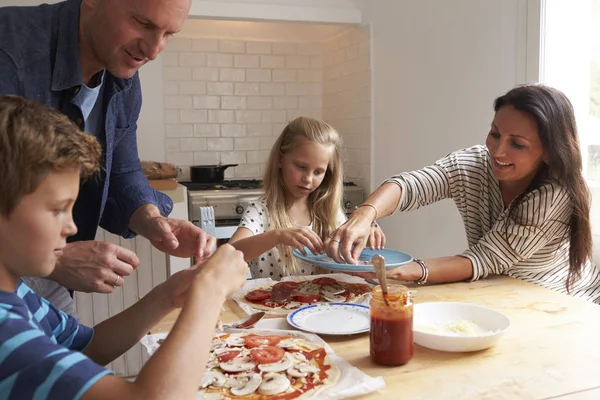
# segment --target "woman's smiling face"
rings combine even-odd
[[[515,109],[512,105],[505,105],[496,112],[486,143],[492,159],[492,168],[494,175],[499,181],[512,187],[517,187],[521,191],[527,188],[547,159],[547,155],[539,136],[537,121],[533,116]]]

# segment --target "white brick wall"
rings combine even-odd
[[[184,174],[188,174],[187,166],[198,164],[237,163],[239,167],[226,169],[226,178],[261,178],[270,148],[288,121],[301,115],[324,119],[336,127],[344,139],[347,177],[363,184],[368,183],[369,170],[370,104],[369,39],[367,30],[356,29],[328,43],[302,43],[262,42],[205,38],[176,38],[170,41],[164,53],[166,159],[182,167]]]
[[[323,68],[322,102],[323,118],[341,133],[344,141],[343,150],[346,174],[346,180],[351,180],[363,187],[368,192],[370,185],[370,151],[371,117],[370,46],[370,35],[368,27],[362,27],[348,31],[340,36],[324,45],[322,60]],[[319,103],[319,94],[312,92],[299,95],[299,108],[309,104]],[[298,77],[298,82],[313,82],[316,77],[312,74],[312,70],[304,70]],[[308,46],[303,50],[309,52],[313,50]]]
[[[298,43],[258,42],[238,40],[222,40],[210,38],[175,38],[169,42],[164,54],[166,144],[167,160],[183,167],[198,164],[237,163],[239,167],[226,169],[227,178],[261,178],[270,147],[287,122],[298,115],[322,116],[322,43]]]

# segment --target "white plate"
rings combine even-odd
[[[303,307],[294,311],[287,316],[287,320],[289,324],[298,329],[319,334],[338,335],[347,335],[368,332],[370,328],[370,320],[369,307],[365,305],[349,303],[326,303],[324,304],[316,304]]]

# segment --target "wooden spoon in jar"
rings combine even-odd
[[[389,306],[387,298],[387,292],[388,294],[387,286],[387,282],[385,268],[385,260],[383,256],[377,254],[372,257],[371,262],[374,266],[376,275],[381,287],[383,298],[386,305]]]

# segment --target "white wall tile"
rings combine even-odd
[[[224,53],[246,53],[245,43],[244,41],[234,40],[219,40],[219,52]]]
[[[277,138],[275,137],[263,137],[259,138],[259,149],[262,150],[270,150],[272,147]]]
[[[287,125],[287,121],[286,123],[273,123],[272,126],[272,135],[278,137],[280,136],[284,129]],[[288,122],[292,120],[289,117],[288,116]]]
[[[262,177],[260,170],[260,164],[243,164],[235,168],[235,178],[253,178]]]
[[[197,68],[193,68],[193,79],[199,81],[219,81],[219,72],[218,68],[199,67]]]
[[[173,52],[192,51],[192,40],[188,38],[171,38],[168,42],[165,48],[165,52]]]
[[[167,162],[172,163],[178,165],[192,165],[193,163],[193,153],[191,152],[167,152],[166,158]]]
[[[253,123],[262,122],[261,116],[262,117],[261,111],[245,110],[241,110],[239,111],[235,111],[235,121],[238,123]]]
[[[310,56],[302,55],[289,55],[291,56],[286,56],[286,68],[291,69],[309,69],[310,67]]]
[[[193,125],[187,124],[166,124],[166,136],[169,138],[193,137]]]
[[[298,106],[298,97],[296,96],[278,96],[273,98],[273,108],[278,109],[290,109],[297,108]]]
[[[194,136],[199,137],[220,137],[220,124],[194,124]]]
[[[179,54],[179,66],[206,66],[207,60],[206,54],[194,52],[184,52]]]
[[[223,68],[218,72],[220,72],[219,79],[220,81],[239,82],[244,82],[246,79],[246,71],[243,69],[237,69]]]
[[[174,138],[167,138],[165,141],[165,148],[167,152],[174,152],[179,151],[180,148],[179,143],[180,139]]]
[[[221,162],[224,164],[242,164],[246,163],[246,152],[244,151],[233,151],[229,152],[221,152],[220,159],[221,157]]]
[[[262,111],[262,121],[265,122],[272,122],[270,123],[279,122],[287,122],[286,111],[282,110],[268,110],[266,111]]]
[[[165,82],[164,87],[164,94],[167,95],[174,95],[179,94],[179,84],[177,83],[169,82]]]
[[[212,95],[233,95],[234,91],[234,84],[230,82],[207,82],[207,94]]]
[[[255,150],[253,151],[247,151],[246,153],[246,157],[247,163],[252,164],[257,164],[266,163],[269,155],[269,151],[261,150]]]
[[[182,123],[205,123],[208,119],[207,114],[207,110],[182,110],[180,116]]]
[[[207,148],[207,139],[203,138],[186,138],[184,139],[179,139],[180,141],[180,146],[181,150],[189,151],[193,151],[206,150]]]
[[[180,122],[180,118],[179,117],[180,111],[178,110],[165,110],[165,123],[170,124],[175,124]]]
[[[189,67],[164,67],[164,79],[168,81],[188,81],[192,79],[192,69]]]
[[[246,72],[246,81],[249,82],[271,82],[272,78],[271,77],[271,70],[265,69],[247,69]]]
[[[161,55],[163,61],[163,65],[164,67],[171,66],[178,66],[179,64],[179,53],[177,52],[163,52]]]
[[[233,139],[231,138],[211,138],[207,139],[207,150],[222,151],[229,151],[233,150]]]
[[[258,95],[259,93],[259,84],[257,83],[235,83],[235,92],[234,90],[235,95],[248,96],[254,95]]]
[[[295,43],[273,43],[272,46],[272,52],[273,54],[282,55],[286,55],[297,54],[297,44]]]
[[[241,150],[245,151],[250,150],[258,150],[259,148],[259,138],[238,138],[234,139],[234,149],[237,150]]]
[[[199,109],[220,109],[220,97],[218,96],[199,95],[193,97],[193,104],[194,108]]]
[[[234,111],[228,110],[208,110],[208,121],[211,123],[219,123],[223,124],[230,123],[234,122]]]
[[[298,80],[298,71],[294,70],[273,70],[272,73],[272,81],[275,82],[297,82]],[[299,71],[302,72],[306,72],[304,71]]]
[[[321,82],[322,80],[322,71],[320,70],[314,70],[310,69],[308,70],[298,70],[297,79],[297,81],[301,83],[310,82]]]
[[[264,69],[264,68],[268,68],[272,69],[277,68],[285,68],[285,56],[268,56],[264,55],[260,57],[260,67]]]
[[[312,56],[311,59],[311,68],[314,69],[322,69],[323,67],[323,60],[322,56]]]
[[[192,50],[195,52],[218,52],[218,40],[209,38],[197,38],[192,40]]]
[[[247,42],[246,45],[246,52],[249,54],[271,54],[271,43],[267,42]]]
[[[249,96],[247,99],[247,108],[250,109],[261,109],[259,110],[267,109],[271,109],[273,106],[273,98],[271,97],[257,96]]]
[[[247,123],[246,126],[246,133],[248,137],[252,137],[269,136],[271,135],[271,123]]]
[[[308,95],[312,94],[311,93],[311,87],[309,83],[286,83],[285,86],[285,94],[289,96]]]
[[[190,81],[186,82],[179,82],[179,93],[184,94],[201,95],[206,94],[206,83],[202,81]]]
[[[213,67],[233,67],[233,54],[207,54],[207,65]]]
[[[284,95],[285,93],[285,85],[282,83],[260,83],[260,89],[259,91],[261,96],[277,96]]]
[[[258,68],[259,66],[259,56],[257,55],[235,55],[234,58],[234,66],[237,68]]]
[[[222,124],[221,127],[221,136],[224,137],[242,137],[246,136],[246,125],[244,124]]]
[[[236,96],[221,96],[221,109],[233,109],[231,110],[246,109],[247,107],[247,101],[246,97]]]
[[[186,95],[166,95],[165,98],[165,107],[167,110],[174,109],[192,109],[192,96]]]
[[[322,108],[322,97],[320,96],[299,96],[298,101],[299,99],[299,108],[302,109],[318,108]]]
[[[193,157],[194,165],[217,165],[220,161],[220,152],[216,151],[202,151],[198,152],[194,152]]]
[[[297,49],[297,53],[301,55],[317,55],[321,54],[323,46],[321,43],[299,43]]]

